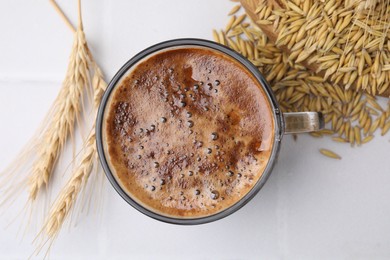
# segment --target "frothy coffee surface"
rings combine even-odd
[[[211,215],[221,211],[236,203],[251,190],[261,176],[267,164],[272,147],[274,122],[269,102],[260,84],[241,64],[224,54],[204,48],[186,47],[157,53],[142,61],[123,78],[113,91],[107,104],[103,129],[103,137],[106,142],[105,152],[112,172],[124,190],[141,205],[163,215],[181,218],[196,218]]]

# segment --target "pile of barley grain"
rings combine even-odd
[[[340,83],[347,89],[352,86],[358,90],[362,89],[373,95],[387,93],[390,89],[390,40],[389,22],[390,4],[383,1],[351,1],[331,0],[322,2],[311,0],[290,0],[280,1],[281,7],[272,7],[266,4],[264,0],[258,0],[259,7],[252,16],[259,25],[267,27],[268,33],[272,33],[277,36],[275,43],[277,47],[282,47],[287,50],[289,60],[298,63],[302,62],[325,78],[334,83]],[[244,0],[243,3],[250,2]]]
[[[385,109],[378,104],[375,97],[369,93],[349,88],[350,79],[355,77],[350,74],[360,74],[360,71],[352,71],[342,70],[343,75],[341,78],[336,72],[323,77],[307,69],[291,58],[295,51],[299,51],[297,56],[301,61],[303,53],[307,53],[305,46],[307,41],[312,43],[318,40],[305,38],[294,39],[285,32],[278,38],[278,42],[290,43],[295,41],[298,43],[290,44],[293,51],[290,55],[279,48],[277,44],[269,40],[265,33],[254,24],[246,22],[246,14],[236,15],[241,5],[236,5],[229,14],[230,18],[225,30],[213,31],[214,40],[233,49],[249,59],[263,74],[271,85],[283,112],[300,111],[317,111],[323,113],[330,128],[310,135],[317,137],[325,135],[332,135],[334,141],[360,145],[372,140],[374,132],[380,128],[382,136],[390,130],[390,105]],[[298,16],[291,18],[297,11],[290,11],[277,17],[270,8],[264,4],[257,8],[256,13],[261,17],[267,17],[274,16],[268,20],[261,20],[265,23],[272,23],[278,27],[285,27],[286,19],[292,19],[284,31],[300,30],[302,26],[302,19]],[[315,59],[328,60],[329,64],[336,60],[338,65],[340,61],[344,62],[348,59],[341,60],[342,52],[338,54],[328,53],[334,47],[334,43],[328,43],[326,39],[322,45],[325,55]],[[377,71],[375,58],[370,67],[364,69],[363,76],[370,72],[372,67],[375,74]],[[354,66],[356,59],[359,64],[361,60],[354,57],[354,62],[346,62],[346,66]],[[306,30],[310,30],[311,25],[306,26]],[[336,77],[335,82],[330,79]],[[369,65],[364,63],[363,68]],[[387,86],[390,80],[386,79]]]

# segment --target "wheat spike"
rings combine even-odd
[[[86,183],[91,172],[93,168],[94,163],[96,160],[95,133],[94,129],[93,129],[87,140],[84,150],[83,156],[80,163],[74,171],[70,180],[61,191],[60,195],[58,199],[55,203],[51,210],[47,221],[45,225],[46,232],[49,238],[54,238],[56,234],[60,231],[61,227],[72,208],[82,188]]]
[[[32,167],[32,173],[29,177],[28,183],[30,188],[30,199],[35,200],[39,191],[43,186],[47,186],[55,165],[60,154],[69,135],[71,135],[74,129],[75,123],[78,119],[82,106],[81,101],[85,89],[89,88],[90,82],[88,67],[88,53],[84,34],[82,30],[78,30],[75,34],[75,38],[66,77],[63,84],[63,88],[60,95],[61,97],[58,101],[58,107],[50,123],[51,127],[46,129],[38,149],[38,155]]]
[[[59,231],[74,205],[82,188],[84,187],[88,180],[93,168],[97,161],[97,151],[95,143],[95,124],[93,124],[90,134],[83,148],[83,154],[80,163],[73,172],[70,180],[61,191],[57,201],[54,204],[44,227],[49,238],[54,238]],[[94,102],[95,116],[102,96],[107,85],[104,81],[102,74],[97,64],[93,62],[94,68],[93,86],[94,92]]]

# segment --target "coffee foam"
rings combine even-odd
[[[221,53],[203,48],[187,47],[160,52],[140,62],[131,72],[126,75],[112,93],[107,106],[103,128],[103,136],[106,142],[105,148],[110,168],[123,189],[134,199],[143,206],[163,215],[186,218],[194,218],[208,216],[224,210],[237,202],[251,190],[261,176],[268,162],[272,147],[274,123],[270,105],[266,95],[258,82],[240,63]]]

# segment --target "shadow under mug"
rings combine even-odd
[[[129,60],[116,74],[110,82],[102,99],[98,112],[96,126],[96,135],[98,154],[103,168],[107,177],[115,189],[123,199],[136,209],[142,213],[157,220],[173,224],[190,225],[207,223],[221,219],[231,214],[241,208],[255,196],[263,186],[270,175],[279,153],[281,141],[284,134],[300,133],[316,131],[322,129],[324,125],[322,113],[309,112],[281,113],[279,106],[270,86],[258,69],[243,56],[227,47],[213,42],[201,39],[177,39],[159,43],[142,51]],[[213,215],[194,218],[181,218],[165,216],[145,207],[138,203],[121,187],[110,168],[105,153],[102,134],[103,119],[109,97],[118,83],[128,70],[137,65],[139,61],[160,51],[177,47],[201,47],[220,52],[231,57],[245,66],[248,71],[260,82],[264,89],[273,112],[273,118],[275,123],[274,130],[274,137],[272,149],[268,163],[262,175],[257,182],[249,192],[233,205]]]

